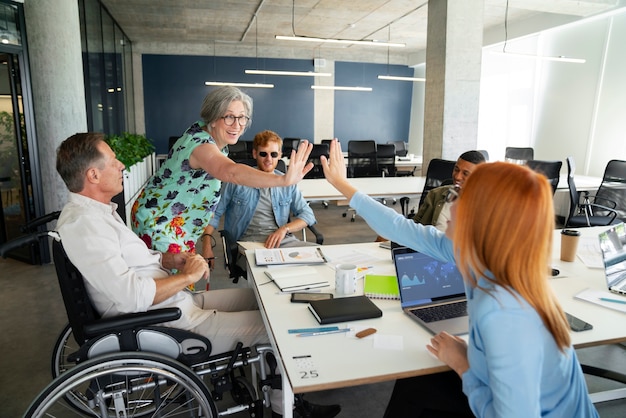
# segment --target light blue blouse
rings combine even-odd
[[[463,392],[467,395],[471,409],[477,417],[566,417],[571,418],[598,417],[598,413],[590,399],[582,371],[574,350],[571,346],[561,353],[553,338],[534,309],[516,293],[512,293],[481,278],[478,283],[483,289],[466,286],[470,327],[467,353],[470,367],[462,376]],[[441,232],[430,226],[423,226],[403,217],[394,210],[384,206],[358,191],[349,203],[379,235],[390,238],[394,241],[434,257],[447,261],[454,261],[454,255],[451,241]]]

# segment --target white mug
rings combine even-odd
[[[353,264],[340,264],[336,266],[335,279],[335,291],[336,295],[341,296],[353,295],[356,291],[356,284],[357,266]]]

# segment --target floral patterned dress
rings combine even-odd
[[[212,218],[220,197],[221,181],[202,169],[193,169],[188,165],[192,151],[199,145],[209,143],[215,144],[215,140],[203,129],[206,124],[199,120],[191,126],[170,150],[168,157],[159,169],[150,179],[132,207],[132,228],[146,244],[150,248],[163,252],[178,253],[187,251],[195,252],[195,244]],[[221,152],[225,155],[229,154],[226,146]]]

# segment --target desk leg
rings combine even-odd
[[[289,381],[286,377],[285,373],[283,371],[281,377],[282,381],[283,405],[283,418],[293,418],[294,398],[294,394],[290,385]]]

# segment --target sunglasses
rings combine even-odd
[[[264,151],[260,151],[259,154],[260,156],[264,158],[268,156],[268,152]],[[277,153],[279,152],[272,152],[270,153],[269,153],[272,158],[277,158],[279,154]]]
[[[448,190],[445,200],[446,203],[451,203],[457,200],[459,196],[459,193],[460,189],[458,186],[454,186]]]

